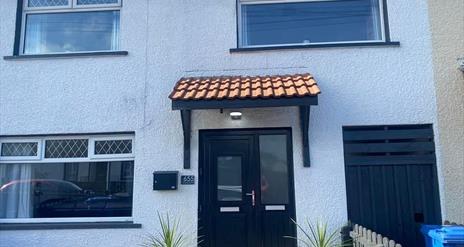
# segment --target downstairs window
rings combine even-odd
[[[133,136],[89,137],[74,137],[52,137],[23,140],[15,138],[0,138],[0,221],[15,219],[50,218],[126,217],[132,217],[133,178],[134,178]]]

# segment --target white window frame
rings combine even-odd
[[[237,26],[238,30],[237,34],[238,36],[238,48],[248,48],[271,47],[294,46],[303,46],[331,44],[346,44],[369,43],[373,43],[386,42],[387,39],[385,29],[384,5],[384,1],[380,0],[375,0],[379,2],[379,12],[381,35],[381,39],[377,40],[346,41],[326,42],[295,43],[274,44],[264,45],[245,45],[243,38],[242,6],[245,5],[271,4],[286,3],[294,3],[315,2],[319,2],[324,1],[328,2],[332,1],[342,1],[340,0],[238,0],[237,7],[238,7],[237,14]]]
[[[25,161],[40,160],[42,151],[42,140],[40,139],[19,139],[8,138],[0,140],[0,162],[12,160],[17,161]],[[34,143],[32,142],[37,143],[37,155],[35,156],[1,156],[1,150],[3,146],[3,144],[8,143]]]
[[[88,143],[90,142],[89,138],[87,138],[84,136],[51,136],[53,137],[43,138],[43,152],[41,156],[41,161],[46,162],[54,162],[52,161],[59,162],[68,162],[72,160],[74,162],[79,162],[79,161],[84,160],[89,160],[89,152],[90,150],[88,148],[88,152],[87,157],[73,158],[49,158],[45,157],[46,149],[46,141],[53,140],[68,140],[81,139],[85,139],[89,140]],[[78,161],[74,161],[76,160],[80,160]]]
[[[21,23],[20,43],[19,47],[20,47],[19,55],[28,55],[24,52],[25,46],[26,25],[27,19],[27,15],[38,14],[66,13],[81,12],[90,12],[97,11],[95,12],[108,11],[121,11],[122,7],[122,0],[118,0],[118,4],[102,4],[80,5],[77,4],[77,0],[68,0],[69,5],[65,6],[36,7],[28,7],[28,0],[23,0],[23,7]],[[107,51],[114,51],[112,50],[98,50],[94,51],[91,50],[87,51],[62,52],[40,53],[41,54],[60,54],[67,53],[65,54],[80,53],[84,52],[87,53]],[[118,38],[119,45],[121,40],[120,34]],[[121,28],[121,17],[120,19],[119,27]]]
[[[134,158],[134,144],[135,144],[133,136],[113,136],[109,137],[99,137],[91,138],[89,141],[89,155],[90,159],[105,159],[130,158]],[[106,141],[109,140],[131,140],[132,149],[132,153],[114,154],[95,154],[95,142],[98,141]]]
[[[53,6],[35,7],[29,7],[28,4],[29,0],[23,0],[23,12],[29,11],[33,11],[35,10],[39,11],[44,10],[50,10],[63,9],[67,9],[72,8],[72,0],[66,0],[68,1],[68,5],[58,6]]]
[[[135,153],[134,149],[135,143],[135,136],[132,134],[116,134],[112,135],[70,135],[50,136],[30,137],[32,138],[16,137],[0,138],[0,143],[37,142],[38,142],[38,156],[33,158],[21,156],[0,157],[0,166],[2,165],[18,163],[25,163],[39,165],[43,163],[90,162],[97,162],[106,161],[110,162],[121,161],[131,161],[135,162]],[[88,139],[88,157],[84,158],[45,158],[45,140],[64,140],[66,139]],[[133,221],[133,216],[128,217],[76,217],[54,218],[16,218],[0,219],[0,223],[57,223],[64,222],[68,223],[79,222],[110,222]],[[108,155],[93,157],[91,155],[94,151],[94,141],[97,140],[120,140],[132,139],[132,154],[124,154]]]
[[[117,3],[101,4],[86,4],[88,5],[80,4],[82,5],[77,4],[77,1],[79,0],[72,0],[73,8],[79,9],[80,8],[92,8],[99,7],[97,8],[106,7],[121,7],[122,5],[122,0],[118,0]]]
[[[77,217],[73,217],[65,218],[67,217],[59,218],[18,218],[0,219],[0,224],[3,223],[25,223],[23,224],[32,223],[77,223],[81,222],[81,223],[114,222],[130,222],[134,221],[132,216],[130,217]]]

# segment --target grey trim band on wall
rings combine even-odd
[[[0,135],[0,138],[20,138],[35,137],[54,136],[58,137],[59,136],[74,136],[93,135],[135,135],[135,131],[122,131],[118,132],[94,132],[74,133],[60,133],[40,134],[36,134],[16,135]]]
[[[235,48],[229,49],[230,53],[244,52],[253,51],[279,50],[305,49],[320,48],[334,48],[363,47],[399,47],[401,42],[395,41],[389,41],[387,42],[374,42],[352,43],[345,43],[323,44],[316,44],[294,45],[283,45],[273,46],[251,47],[247,47]]]
[[[3,59],[6,60],[22,60],[35,59],[56,58],[64,58],[85,57],[110,56],[124,56],[128,55],[128,51],[101,51],[97,52],[79,52],[67,53],[45,54],[40,54],[22,55],[4,56]]]
[[[134,223],[131,221],[124,222],[85,222],[63,223],[0,223],[0,231],[11,230],[55,230],[78,229],[117,229],[138,228],[142,228],[142,224]]]

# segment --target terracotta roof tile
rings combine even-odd
[[[274,88],[278,88],[283,86],[283,83],[280,79],[278,80],[273,81],[273,86]]]
[[[262,95],[262,91],[261,88],[255,88],[257,89],[252,89],[251,93],[251,97],[253,98],[257,98],[261,96]]]
[[[244,88],[246,89],[242,89],[240,92],[240,97],[237,98],[249,98],[251,94],[250,89],[248,88]]]
[[[272,86],[272,82],[269,80],[265,80],[267,81],[263,81],[262,86],[261,84],[262,88],[268,88]]]
[[[281,86],[274,89],[275,98],[276,97],[280,97],[285,96],[285,91],[284,87]]]
[[[238,98],[239,96],[239,90],[237,87],[236,89],[232,89],[230,90],[227,98],[231,99]]]
[[[294,87],[293,86],[291,87],[285,88],[285,91],[286,95],[292,97],[290,96],[295,96],[297,93]]]
[[[271,87],[263,89],[263,95],[261,95],[265,98],[268,98],[273,96],[274,95],[273,91]]]
[[[220,84],[216,82],[212,82],[214,83],[209,84],[209,90],[211,90],[219,88],[219,86]]]
[[[203,90],[209,88],[209,84],[205,83],[203,84],[201,84],[198,89],[199,90]]]
[[[173,100],[203,100],[240,99],[271,98],[279,98],[298,97],[315,96],[320,93],[320,89],[311,74],[296,74],[294,75],[256,76],[252,77],[246,76],[234,76],[182,78],[178,81],[169,97]]]
[[[197,91],[196,97],[205,98],[208,91],[206,90],[201,90]]]
[[[193,99],[195,97],[196,93],[196,91],[188,91],[184,96],[184,98],[189,99]]]
[[[305,87],[298,87],[297,89],[298,95],[305,95],[309,92],[307,88]]]
[[[240,87],[240,82],[235,82],[231,84],[230,87],[231,90],[236,89]]]
[[[229,91],[230,91],[228,87],[225,87],[225,88],[219,91],[218,98],[222,98],[220,99],[228,97],[229,93]]]
[[[294,84],[294,82],[290,80],[285,80],[283,81],[284,87],[286,87],[287,88],[293,86]]]
[[[216,97],[217,93],[217,91],[219,90],[216,89],[212,90],[208,91],[208,92],[205,98],[208,99],[214,99]],[[184,98],[179,98],[182,99]]]

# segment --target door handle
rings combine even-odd
[[[252,204],[253,208],[255,205],[255,192],[253,189],[251,193],[246,193],[246,196],[251,196]]]

